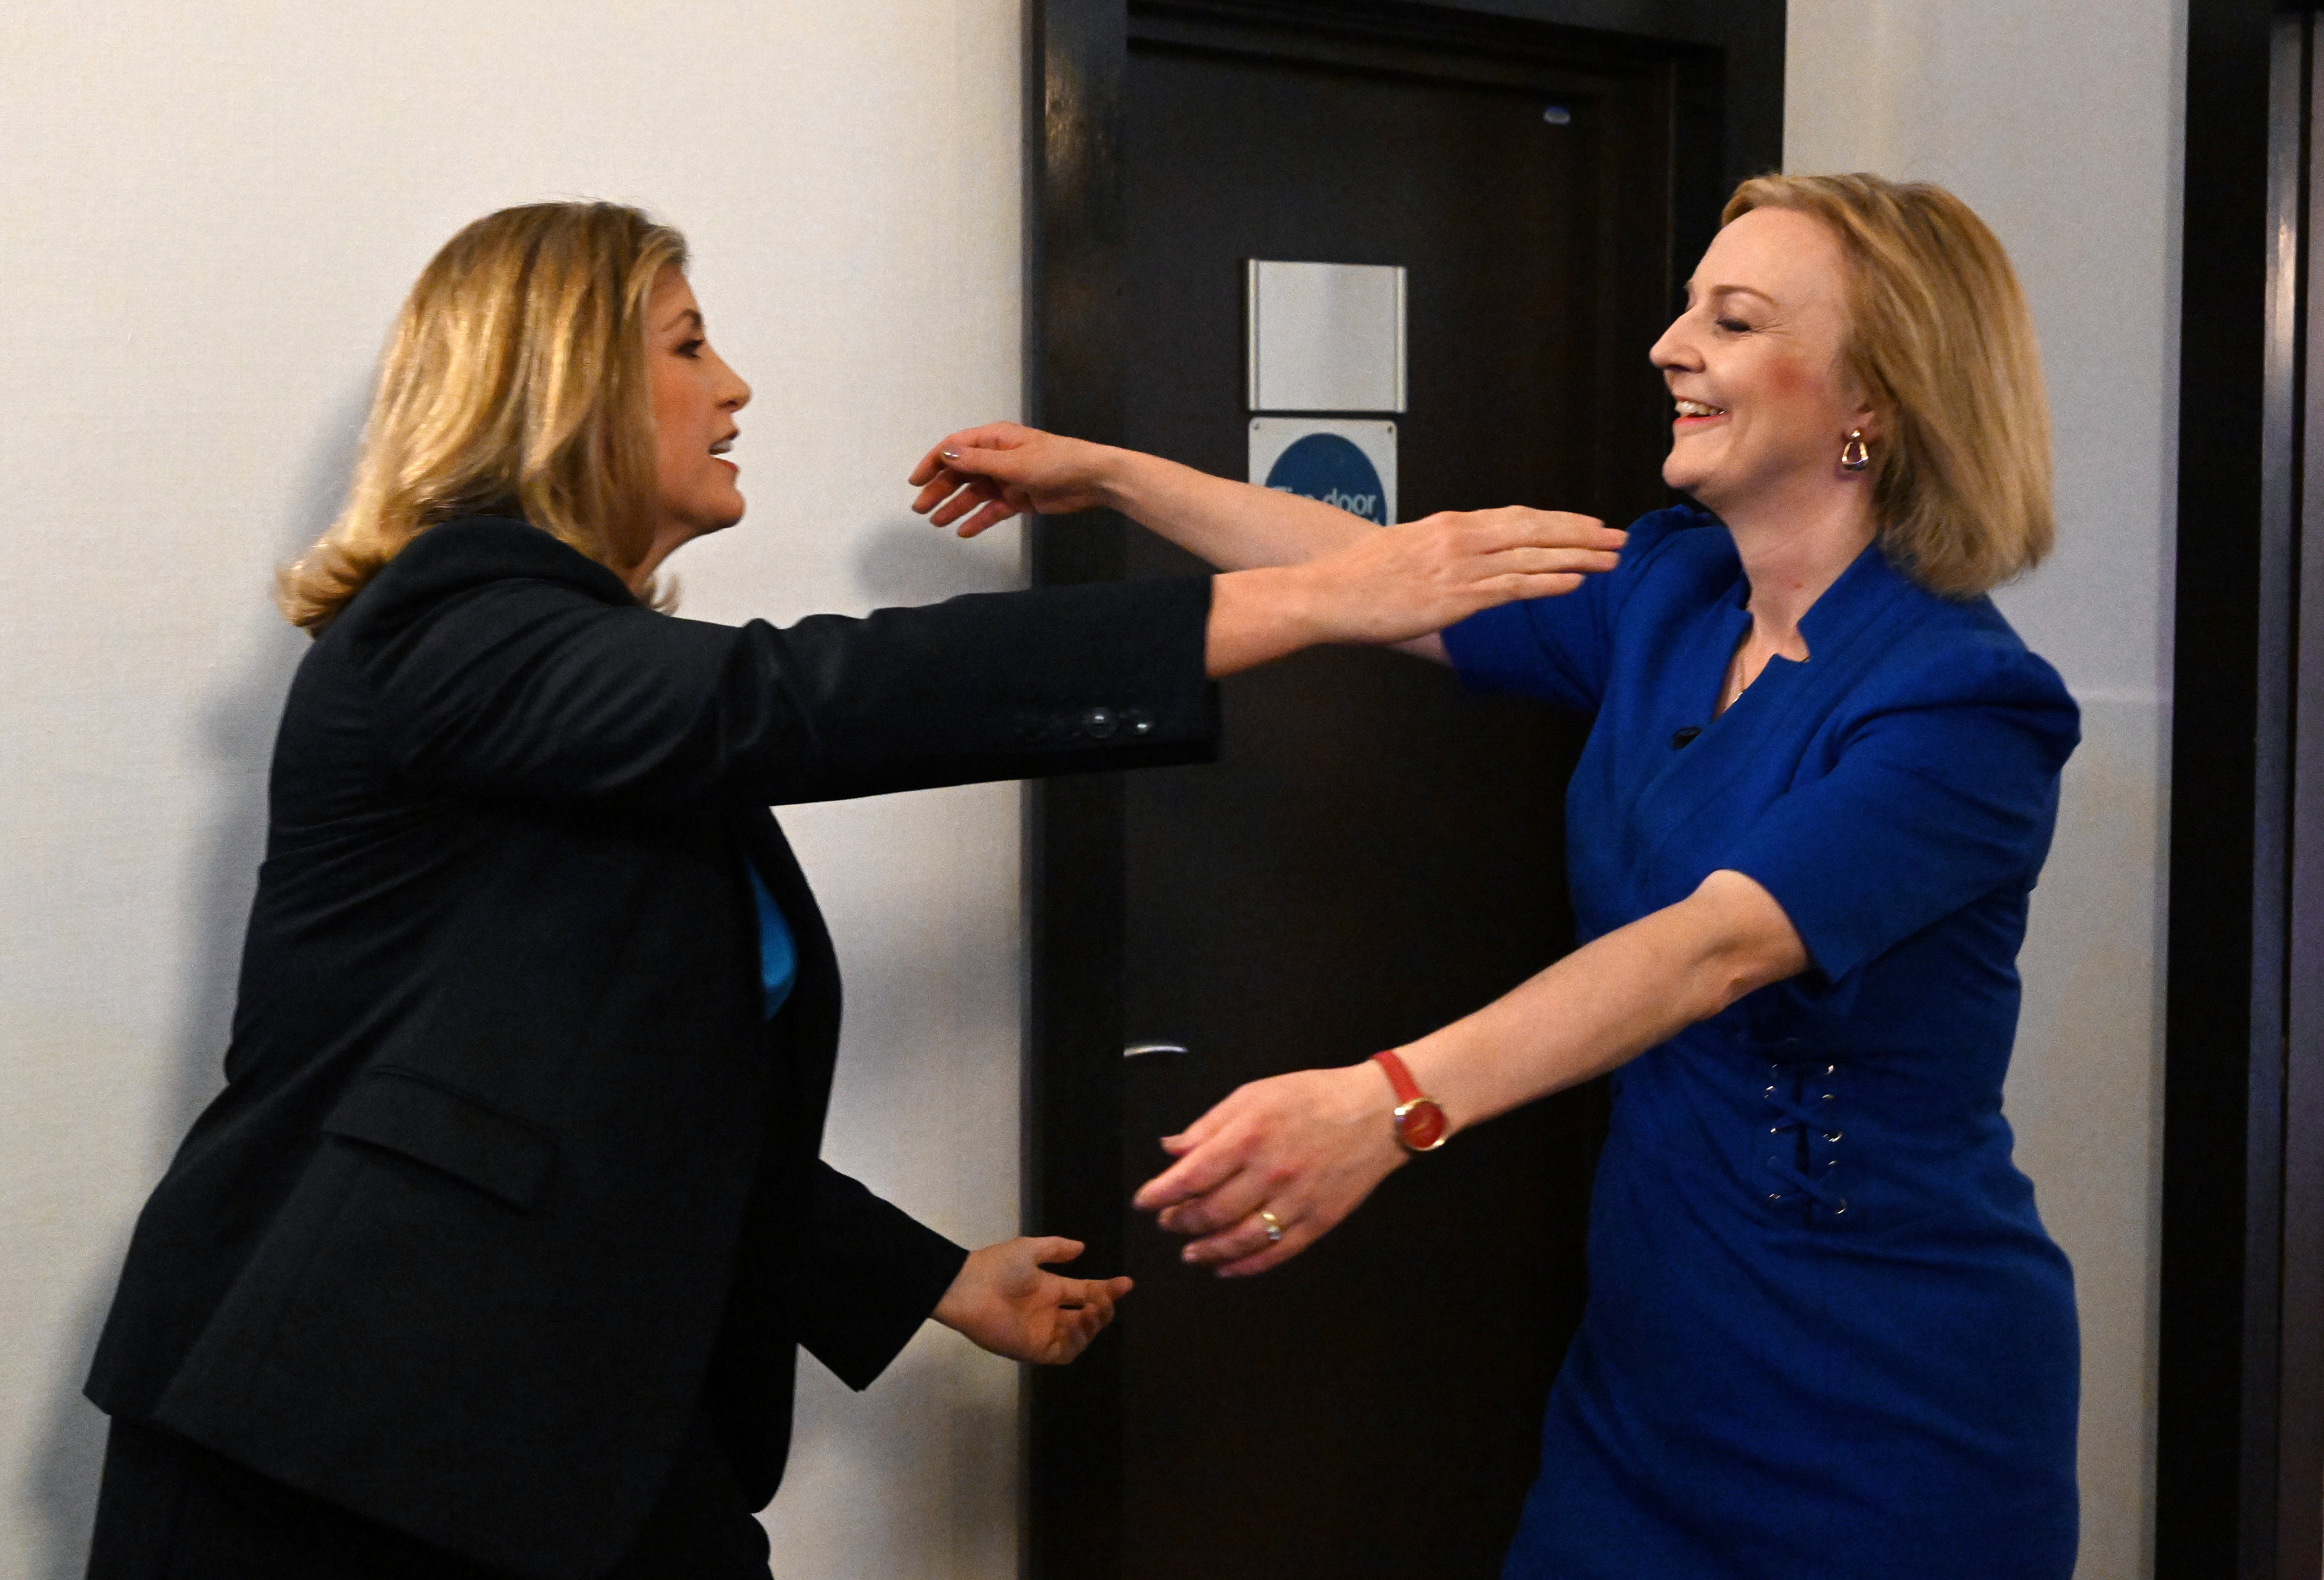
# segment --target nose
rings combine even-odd
[[[718,381],[715,390],[715,400],[719,409],[729,411],[738,411],[749,403],[752,396],[752,387],[721,357],[717,357]]]
[[[1650,348],[1648,354],[1651,364],[1665,372],[1700,371],[1703,365],[1700,350],[1689,330],[1690,314],[1681,313]]]

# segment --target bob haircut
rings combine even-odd
[[[459,515],[492,510],[518,516],[630,581],[650,548],[656,475],[644,329],[648,299],[662,271],[687,266],[684,237],[632,207],[576,200],[505,208],[468,224],[429,261],[403,305],[384,354],[353,482],[343,511],[321,539],[279,574],[278,602],[287,619],[316,634],[420,532]]]
[[[1928,590],[1952,599],[1971,599],[2031,569],[2050,551],[2054,537],[2049,413],[2031,316],[2006,253],[1992,233],[1960,198],[1932,183],[1900,183],[1861,173],[1823,176],[1770,175],[1744,181],[1724,207],[1722,224],[1758,207],[1788,209],[1815,217],[1835,233],[1849,262],[1847,366],[1885,420],[1882,439],[1871,446],[1873,502],[1878,537],[1892,562]]]

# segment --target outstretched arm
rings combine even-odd
[[[1480,1010],[1398,1050],[1422,1088],[1440,1103],[1452,1133],[1613,1069],[1757,988],[1797,974],[1810,964],[1806,950],[1782,908],[1760,884],[1736,871],[1714,871],[1690,897],[1593,941]],[[1227,1276],[1258,1272],[1299,1253],[1343,1219],[1406,1156],[1395,1141],[1390,1116],[1396,1101],[1385,1073],[1370,1061],[1351,1067],[1286,1074],[1240,1087],[1163,1147],[1179,1161],[1139,1190],[1136,1206],[1159,1212],[1162,1227],[1194,1237],[1183,1254]],[[1281,1240],[1270,1244],[1262,1208],[1281,1226]]]
[[[1026,510],[1056,515],[1099,506],[1116,510],[1223,570],[1298,564],[1348,547],[1376,528],[1361,519],[1320,501],[1218,477],[1152,455],[1001,422],[951,435],[923,458],[908,481],[923,488],[912,506],[941,528],[957,523],[960,536],[968,537]]]
[[[1370,522],[1320,501],[1213,476],[1158,457],[1001,422],[947,436],[924,457],[908,480],[921,490],[912,508],[967,537],[1025,511],[1058,514],[1101,507],[1115,510],[1222,569],[1235,572],[1306,565],[1357,551],[1382,536]],[[1501,528],[1507,546],[1543,551],[1529,568],[1567,573],[1459,610],[1438,623],[1388,635],[1322,637],[1397,646],[1442,662],[1446,655],[1435,632],[1489,603],[1568,592],[1585,574],[1611,569],[1626,536],[1587,516],[1514,508],[1472,514],[1445,513],[1389,530],[1417,537],[1456,533],[1475,523]]]
[[[1365,526],[1344,546],[1302,562],[1229,571],[1213,579],[1206,646],[1207,673],[1215,679],[1320,643],[1384,645],[1436,640],[1435,633],[1482,610],[1517,600],[1572,592],[1586,574],[1613,569],[1618,556],[1613,549],[1565,547],[1559,542],[1560,526],[1545,512],[1516,510],[1440,517],[1381,530]]]

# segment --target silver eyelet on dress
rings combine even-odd
[[[1812,1103],[1836,1104],[1838,1062],[1827,1054],[1820,1058],[1804,1048],[1799,1038],[1789,1038],[1781,1046],[1801,1051],[1787,1063],[1779,1061],[1769,1065],[1773,1080],[1763,1088],[1762,1096],[1779,1114],[1767,1131],[1775,1138],[1795,1133],[1797,1155],[1791,1158],[1770,1154],[1765,1163],[1787,1188],[1766,1193],[1770,1205],[1802,1211],[1809,1226],[1816,1223],[1818,1208],[1831,1219],[1846,1215],[1849,1202],[1831,1190],[1831,1170],[1838,1166],[1838,1158],[1813,1156],[1812,1147],[1836,1145],[1845,1140],[1845,1129],[1828,1116],[1819,1120],[1816,1114],[1832,1115],[1834,1110],[1813,1108]],[[1816,1091],[1810,1079],[1821,1076],[1815,1084],[1836,1089]]]

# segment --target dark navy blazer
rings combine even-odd
[[[772,1496],[788,1447],[795,1345],[862,1388],[934,1308],[965,1254],[817,1160],[841,1017],[838,970],[815,902],[767,806],[982,780],[1203,759],[1216,739],[1216,699],[1203,668],[1208,580],[1047,589],[776,628],[688,622],[641,607],[613,574],[522,521],[473,517],[426,531],[352,601],[306,654],[289,698],[272,769],[270,838],[246,942],[224,1092],[198,1119],[142,1215],[88,1389],[106,1411],[169,1428],[266,1474],[475,1560],[546,1580],[579,1580],[613,1564],[641,1524],[690,1415],[705,1401],[747,1493]],[[764,1019],[748,859],[791,924],[798,985],[771,1024]]]

